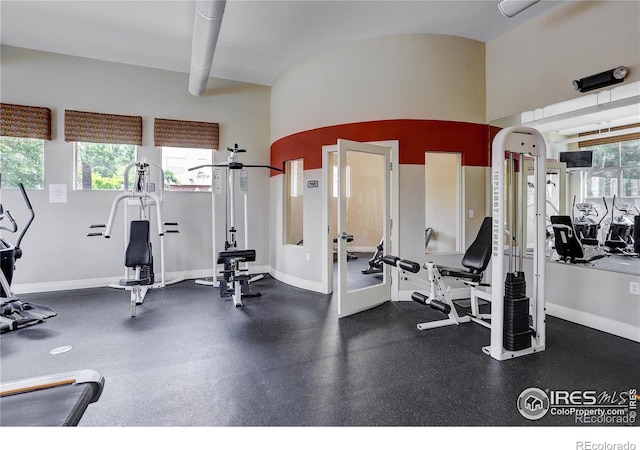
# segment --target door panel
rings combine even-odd
[[[366,261],[355,259],[355,249],[374,248],[380,241],[389,242],[390,222],[390,148],[339,139],[337,148],[338,196],[337,246],[338,274],[338,316],[343,317],[369,309],[391,299],[391,279],[388,267],[383,267],[383,272],[378,275],[362,275],[360,269],[366,267]],[[353,265],[357,261],[356,269],[349,270],[349,264]]]

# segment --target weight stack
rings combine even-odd
[[[508,273],[505,282],[504,311],[503,334],[503,345],[506,350],[513,351],[522,350],[531,347],[531,332],[529,324],[529,299],[526,295],[526,284],[524,272],[519,272],[515,273]]]

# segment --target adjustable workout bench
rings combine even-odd
[[[104,379],[102,375],[92,369],[34,378],[0,384],[0,426],[77,426],[89,404],[96,402],[100,398],[104,385]]]
[[[465,268],[441,267],[432,262],[425,263],[422,267],[428,270],[429,288],[429,295],[417,291],[412,293],[411,297],[413,301],[429,306],[447,315],[449,318],[416,324],[419,330],[425,330],[450,325],[456,325],[473,321],[489,328],[491,324],[485,321],[490,318],[490,314],[480,314],[479,309],[478,298],[490,300],[490,296],[477,288],[481,286],[485,287],[490,285],[481,283],[491,257],[492,231],[492,217],[485,217],[477,236],[465,253],[461,263]],[[443,277],[450,277],[458,279],[471,288],[471,314],[462,317],[458,314],[447,287],[442,280]],[[419,269],[419,265],[410,261],[402,260],[392,256],[384,256],[383,261],[388,264],[397,266],[400,270],[417,273]],[[403,279],[409,281],[413,281],[405,275]]]
[[[424,267],[428,269],[431,283],[431,296],[442,298],[451,309],[448,319],[418,324],[417,329],[422,330],[448,325],[464,323],[472,321],[490,329],[490,323],[485,321],[490,318],[490,314],[480,314],[479,309],[478,298],[490,300],[489,294],[479,288],[490,286],[481,282],[491,257],[492,251],[492,217],[485,217],[476,237],[465,253],[461,262],[462,268],[455,268],[438,266],[432,262],[425,263]],[[458,315],[448,290],[441,282],[441,277],[451,277],[461,281],[470,288],[470,294],[471,314],[462,317]]]
[[[259,292],[250,293],[249,288],[249,284],[252,277],[248,273],[248,269],[242,269],[239,263],[248,262],[253,262],[256,258],[256,253],[254,249],[246,250],[234,250],[224,251],[219,253],[217,263],[224,265],[224,270],[220,272],[222,276],[217,279],[220,281],[220,296],[225,297],[232,296],[235,307],[243,307],[242,297],[257,297],[261,295]],[[233,286],[230,290],[229,285]]]

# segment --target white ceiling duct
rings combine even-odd
[[[501,13],[505,16],[511,18],[540,1],[541,0],[503,0],[498,6]]]
[[[193,35],[189,85],[189,92],[195,96],[200,96],[205,92],[211,68],[213,58],[220,30],[226,2],[226,0],[196,0],[196,6]]]

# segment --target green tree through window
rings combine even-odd
[[[0,174],[2,174],[2,188],[17,188],[20,182],[28,189],[44,189],[44,140],[38,139],[7,137],[0,137]]]
[[[76,145],[76,183],[77,189],[89,189],[87,184],[90,176],[92,190],[119,190],[123,188],[124,182],[123,176],[126,166],[135,161],[136,155],[136,145],[93,143],[84,143],[78,142]]]

